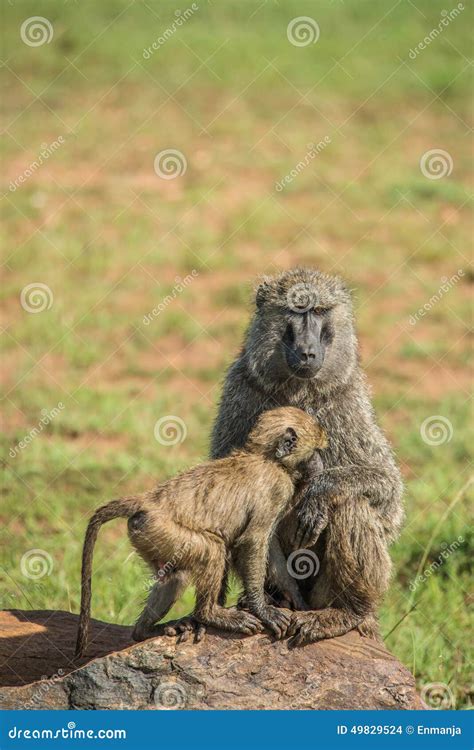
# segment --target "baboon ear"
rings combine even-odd
[[[282,459],[282,458],[291,454],[295,448],[297,443],[297,435],[296,431],[292,428],[288,426],[283,436],[279,440],[277,444],[275,455],[276,459]]]
[[[263,277],[256,291],[256,304],[257,308],[261,308],[268,298],[271,286],[271,277]]]

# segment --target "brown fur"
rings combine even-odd
[[[300,467],[311,459],[316,449],[325,447],[325,435],[313,418],[295,407],[273,409],[262,415],[250,432],[244,447],[233,451],[228,457],[207,462],[161,484],[150,492],[113,501],[95,511],[88,525],[83,549],[81,609],[76,654],[82,654],[86,646],[90,615],[92,562],[93,550],[101,524],[118,517],[129,518],[129,537],[134,547],[156,574],[165,559],[173,568],[173,586],[164,611],[157,610],[153,592],[136,626],[135,636],[138,640],[154,634],[153,625],[164,616],[181,592],[181,583],[190,578],[196,589],[196,605],[194,617],[200,623],[247,634],[258,632],[263,622],[277,637],[283,637],[291,623],[288,614],[268,605],[263,594],[270,537],[275,526],[291,505],[295,490],[295,483],[301,475]],[[218,602],[230,561],[243,580],[249,612],[225,608]]]

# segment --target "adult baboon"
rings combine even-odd
[[[290,624],[290,615],[266,603],[264,592],[269,542],[274,528],[295,501],[295,484],[305,463],[309,462],[316,450],[326,446],[326,437],[316,421],[299,409],[288,407],[270,410],[260,415],[242,446],[227,457],[205,463],[160,484],[153,491],[112,501],[95,512],[88,525],[83,548],[81,611],[76,653],[80,654],[85,650],[90,617],[92,560],[93,550],[101,525],[117,517],[128,517],[129,537],[136,550],[156,573],[163,559],[169,561],[173,569],[189,576],[196,588],[195,619],[200,623],[247,634],[259,632],[263,623],[277,637],[284,637]],[[249,612],[220,606],[218,599],[230,560],[242,579]],[[166,614],[166,610],[157,611],[152,598],[147,604],[135,628],[136,640],[156,634],[153,625]],[[175,601],[171,598],[165,605],[168,609]]]
[[[401,477],[388,442],[376,422],[365,378],[360,367],[350,292],[339,278],[309,269],[295,269],[274,278],[264,278],[256,293],[256,310],[246,334],[242,350],[228,371],[212,438],[212,457],[222,457],[243,444],[256,419],[265,410],[284,405],[297,406],[315,415],[327,434],[329,445],[322,458],[324,468],[300,490],[301,503],[289,522],[280,525],[276,534],[286,557],[300,547],[310,547],[321,561],[318,576],[302,581],[302,587],[311,611],[299,613],[295,619],[293,646],[340,635],[356,627],[364,634],[376,636],[379,631],[374,616],[377,604],[388,585],[392,567],[387,546],[397,537],[403,518]]]
[[[323,471],[317,466],[314,475],[299,487],[299,508],[280,525],[271,545],[267,589],[273,596],[282,589],[278,580],[285,566],[288,555],[302,547],[311,548],[320,560],[318,576],[299,581],[311,610],[295,616],[293,646],[340,635],[356,627],[364,634],[378,637],[378,626],[374,616],[378,602],[388,586],[392,567],[387,546],[397,537],[403,518],[401,477],[388,442],[376,422],[365,378],[360,367],[350,292],[339,278],[309,269],[295,269],[274,278],[265,277],[256,292],[256,308],[239,355],[228,370],[212,437],[211,456],[218,458],[243,445],[256,420],[263,411],[284,405],[294,405],[316,416],[328,435],[329,446],[322,457]],[[171,595],[176,582],[172,576],[158,594],[162,604]],[[187,621],[177,626],[170,626],[168,634],[192,628],[192,622]],[[293,606],[300,610],[303,604],[291,597]],[[179,586],[184,589],[187,580],[182,579]]]

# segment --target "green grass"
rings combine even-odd
[[[440,21],[443,2],[328,2],[206,3],[147,61],[141,54],[172,22],[176,8],[172,3],[80,2],[24,2],[5,6],[4,60],[6,136],[2,143],[5,282],[0,292],[4,337],[2,453],[5,457],[1,520],[0,602],[3,607],[78,609],[80,552],[87,516],[98,504],[115,495],[141,489],[205,457],[224,370],[236,352],[249,315],[254,277],[304,263],[344,275],[354,289],[363,360],[371,382],[380,420],[395,446],[406,480],[406,526],[393,550],[394,580],[380,613],[388,647],[415,673],[420,689],[436,681],[448,684],[458,708],[470,706],[468,635],[469,549],[473,546],[468,513],[470,352],[467,333],[472,311],[468,248],[472,237],[469,151],[470,91],[468,30],[472,25],[472,8],[467,8],[413,61],[408,54]],[[146,593],[149,574],[132,553],[120,522],[105,530],[96,554],[93,608],[95,617],[131,624]],[[44,15],[55,27],[52,43],[33,48],[20,41],[20,24],[32,15]],[[320,41],[303,48],[289,44],[286,31],[289,20],[304,15],[314,16],[320,26]],[[156,153],[167,148],[179,149],[187,159],[187,173],[174,180],[161,180],[152,169]],[[178,415],[188,427],[185,441],[165,447],[154,439],[154,423],[163,415]],[[29,315],[19,303],[21,289],[33,282],[48,284],[54,298],[51,308]],[[422,155],[433,148],[445,150],[454,162],[451,174],[437,181],[424,178],[419,166]],[[21,574],[21,556],[37,547],[52,556],[51,574],[34,581]],[[437,414],[450,421],[453,437],[443,445],[428,445],[420,436],[422,422]],[[274,187],[304,158],[309,146],[327,136],[332,140],[282,192]],[[65,143],[15,191],[9,187],[48,144],[62,136]],[[413,326],[410,319],[460,267],[465,275]],[[199,275],[146,326],[143,320],[193,268]],[[10,455],[13,448],[61,401],[65,407],[25,449]],[[410,585],[460,536],[464,541],[412,591]],[[193,604],[189,591],[172,614],[184,614]]]

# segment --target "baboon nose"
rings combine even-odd
[[[316,361],[316,349],[311,345],[307,345],[309,346],[301,347],[299,351],[299,355],[300,363],[306,366],[313,366]]]

